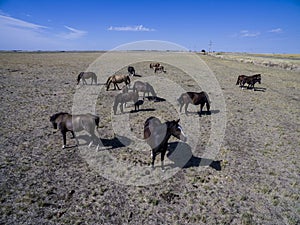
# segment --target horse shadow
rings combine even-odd
[[[194,156],[191,150],[191,148],[188,144],[181,142],[170,142],[169,145],[167,156],[174,164],[171,166],[174,167],[186,168],[204,166],[209,166],[214,169],[218,171],[221,171],[221,162],[220,160],[216,161],[211,159],[203,158]]]
[[[136,74],[132,75],[133,76],[138,77],[142,77],[142,75]]]
[[[112,147],[109,149],[113,149],[123,147],[129,146],[131,144],[132,140],[124,136],[118,136],[120,135],[116,136],[112,139],[110,139],[100,138],[101,141],[103,146],[106,147]]]
[[[220,113],[220,110],[210,110],[209,112],[205,111],[202,111],[201,115],[210,115]],[[192,112],[188,111],[187,114],[190,115],[199,115],[200,117],[200,111],[194,112]]]
[[[103,138],[99,138],[100,144],[100,146],[105,147],[111,147],[108,149],[112,149],[129,146],[131,144],[132,140],[126,137],[118,135],[111,139]],[[90,140],[91,137],[88,135],[81,135],[76,137],[79,139],[81,139],[85,141],[86,142],[78,145],[80,146],[84,146],[89,144]]]
[[[166,99],[156,96],[146,96],[148,97],[144,97],[146,98],[150,101],[158,102],[162,102],[166,101]]]

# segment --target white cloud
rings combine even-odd
[[[63,26],[70,32],[66,33],[63,33],[59,35],[62,38],[70,40],[73,39],[77,39],[82,37],[88,33],[85,31],[76,29],[68,26]]]
[[[273,33],[281,33],[284,31],[280,28],[276,28],[276,29],[269,30],[268,32]]]
[[[137,25],[135,26],[127,26],[117,27],[111,26],[107,29],[110,31],[143,31],[147,32],[151,31],[155,31],[155,29],[145,27],[142,25]]]
[[[28,29],[38,30],[42,28],[48,28],[48,27],[32,23],[28,22],[18,19],[13,18],[13,17],[2,15],[0,15],[0,25],[1,27],[10,28]]]
[[[255,37],[260,35],[260,32],[251,32],[247,30],[243,30],[241,31],[240,32],[240,36],[243,37]]]

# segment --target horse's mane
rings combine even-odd
[[[59,116],[64,115],[68,115],[69,113],[64,112],[61,112],[57,113],[53,115],[50,117],[50,121],[52,121],[56,120]]]

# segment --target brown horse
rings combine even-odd
[[[254,86],[257,81],[260,85],[261,83],[261,74],[256,74],[251,76],[247,76],[242,80],[241,85],[242,89],[247,82],[248,86],[247,88],[249,88],[247,89],[253,88],[254,91],[255,89],[255,87]]]
[[[241,88],[242,81],[246,78],[244,77],[248,77],[245,75],[239,75],[237,79],[236,85],[240,85]]]
[[[154,68],[154,72],[156,73],[158,71],[166,73],[165,69],[164,71],[164,66],[160,65],[160,66]]]
[[[131,101],[133,102],[135,107],[135,111],[138,111],[139,109],[138,98],[138,94],[135,92],[128,92],[126,93],[120,93],[117,95],[116,95],[113,107],[114,113],[115,114],[116,114],[118,105],[120,104],[120,110],[122,114],[123,112],[123,104]]]
[[[187,141],[187,138],[184,133],[182,128],[179,124],[180,119],[171,121],[168,121],[164,123],[161,123],[161,122],[158,118],[154,117],[150,117],[145,121],[144,126],[144,138],[149,146],[150,146],[152,151],[151,155],[152,159],[151,165],[153,170],[154,166],[154,162],[157,154],[161,152],[161,166],[163,170],[164,168],[164,159],[168,146],[168,141],[171,136],[171,135],[185,142]]]
[[[242,89],[247,82],[248,86],[247,88],[253,88],[253,90],[255,90],[254,86],[256,82],[261,83],[261,74],[255,74],[251,76],[241,75],[239,75],[237,80],[236,85],[239,85]]]
[[[98,142],[97,150],[99,146],[99,140],[95,134],[94,131],[95,131],[95,127],[98,128],[99,124],[99,117],[91,114],[87,114],[73,115],[64,112],[60,112],[55,114],[50,117],[50,121],[52,124],[54,129],[60,128],[58,129],[62,132],[63,140],[63,144],[62,149],[66,148],[66,134],[69,130],[72,134],[73,138],[75,138],[78,146],[78,141],[76,137],[75,136],[74,132],[78,132],[84,130],[88,132],[91,136],[91,141],[89,145],[89,147],[93,144],[94,140]]]
[[[207,112],[209,115],[210,111],[210,101],[208,96],[206,92],[203,91],[199,93],[195,92],[188,92],[184,93],[179,97],[178,101],[180,105],[180,113],[184,104],[185,106],[185,114],[187,114],[187,109],[189,104],[198,105],[200,104],[200,111],[199,116],[201,116],[204,105],[206,104]]]
[[[156,96],[156,92],[154,90],[153,86],[151,86],[148,82],[136,81],[133,86],[133,91],[138,93],[140,91],[144,93],[143,96],[144,99],[146,93],[148,93],[148,97],[150,92],[154,97]]]
[[[150,69],[153,69],[160,66],[160,63],[150,63],[150,67],[149,65]]]
[[[109,88],[111,83],[115,84],[114,85],[114,89],[115,91],[117,86],[118,90],[120,90],[120,89],[118,85],[118,83],[120,83],[124,82],[126,86],[130,84],[130,80],[129,75],[114,75],[110,76],[107,80],[106,85],[108,91]]]
[[[93,72],[82,72],[80,73],[79,74],[77,78],[77,85],[79,84],[81,79],[82,79],[83,84],[87,84],[86,80],[84,79],[91,79],[89,78],[93,79],[91,81],[91,85],[92,85],[94,81],[96,85],[97,83],[97,77],[95,73]]]

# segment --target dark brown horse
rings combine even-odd
[[[254,86],[256,82],[261,83],[261,74],[255,74],[251,76],[241,75],[239,75],[237,80],[236,85],[239,85],[242,89],[247,82],[248,86],[247,88],[253,88],[253,90],[255,90]]]
[[[154,167],[154,162],[157,154],[161,152],[161,166],[163,170],[164,168],[164,159],[167,149],[168,145],[168,141],[171,136],[173,136],[185,142],[187,141],[187,138],[184,133],[181,126],[179,124],[179,118],[178,120],[168,121],[164,123],[161,123],[161,122],[158,118],[154,117],[150,117],[145,121],[144,126],[144,138],[149,146],[150,146],[152,151],[151,156],[152,156],[152,160],[151,164],[153,169]]]
[[[261,84],[261,74],[256,74],[254,75],[245,77],[242,82],[241,85],[243,88],[246,83],[248,84],[248,88],[247,86],[248,89],[253,88],[253,90],[255,90],[255,86],[254,88],[255,83],[259,82],[257,83]]]
[[[134,76],[135,76],[135,71],[134,67],[130,66],[129,65],[128,70],[129,75]]]
[[[54,129],[58,128],[61,132],[63,137],[63,144],[62,149],[66,148],[66,134],[69,130],[72,134],[73,138],[75,138],[78,146],[78,141],[74,133],[74,132],[78,132],[84,130],[88,132],[91,136],[91,141],[89,145],[89,147],[93,144],[94,140],[98,142],[97,150],[99,146],[99,140],[95,134],[94,132],[96,127],[97,129],[99,125],[99,117],[91,114],[87,114],[73,115],[64,112],[60,112],[55,114],[50,117],[50,121],[52,124]]]
[[[117,86],[118,90],[120,90],[120,89],[118,85],[118,83],[120,83],[124,82],[126,86],[127,85],[131,84],[130,83],[130,79],[128,75],[114,75],[110,76],[107,80],[106,85],[108,91],[109,88],[111,83],[115,84],[114,85],[114,89],[115,91]]]
[[[133,86],[133,91],[139,93],[139,92],[143,92],[143,98],[144,98],[146,93],[148,93],[148,97],[150,92],[154,97],[156,96],[156,92],[154,90],[153,86],[151,86],[148,82],[136,81]]]
[[[160,63],[150,63],[150,67],[149,65],[150,69],[153,69],[160,66]]]
[[[83,83],[83,84],[87,84],[86,80],[84,79],[91,79],[89,78],[93,79],[91,81],[91,85],[92,85],[94,81],[96,85],[97,83],[97,77],[95,73],[91,72],[82,72],[80,73],[79,74],[77,78],[77,86],[80,82],[81,79]]]
[[[160,65],[160,66],[154,68],[154,72],[156,73],[158,71],[166,73],[165,69],[164,71],[164,66]]]
[[[201,116],[204,105],[206,104],[207,112],[209,115],[210,111],[210,101],[208,96],[206,92],[203,91],[199,93],[195,92],[188,92],[184,93],[179,97],[178,101],[180,105],[180,113],[181,111],[183,106],[185,105],[185,114],[187,114],[187,110],[188,106],[190,103],[194,105],[200,105],[200,111],[199,116]]]
[[[117,95],[116,95],[113,107],[114,114],[116,114],[118,105],[120,104],[120,110],[122,114],[123,112],[123,107],[124,103],[126,103],[132,101],[135,107],[135,111],[138,111],[139,109],[138,99],[138,95],[137,92],[128,92],[126,93],[120,93]]]

